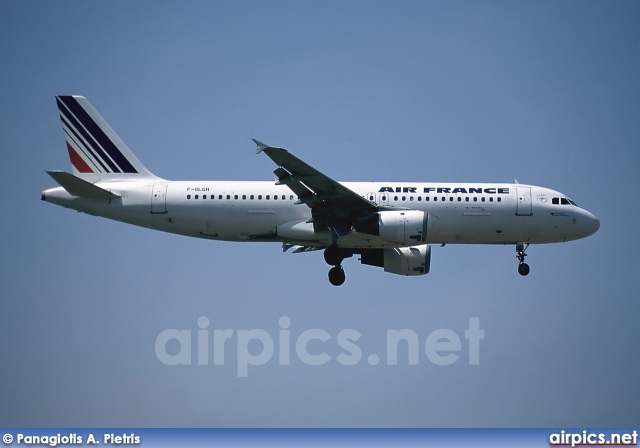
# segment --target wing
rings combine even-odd
[[[349,229],[358,218],[368,216],[379,210],[376,204],[368,200],[317,170],[296,157],[283,148],[270,147],[254,139],[258,153],[263,152],[273,160],[278,166],[274,173],[278,179],[277,183],[287,185],[299,198],[298,204],[305,204],[312,210],[312,220],[315,232],[329,228],[341,234]]]

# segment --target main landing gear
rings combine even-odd
[[[522,243],[516,243],[516,256],[519,262],[518,268],[518,272],[520,275],[525,276],[529,274],[530,268],[528,264],[524,262],[525,258],[527,255],[525,252],[529,245],[527,242],[526,246]]]
[[[342,261],[344,260],[345,256],[336,244],[333,244],[324,250],[324,256],[326,263],[333,266],[330,270],[328,276],[330,283],[335,286],[341,286],[345,281],[346,277],[343,269],[341,265]]]
[[[345,273],[342,266],[335,266],[330,269],[328,276],[330,283],[335,286],[339,286],[343,284],[346,278]]]

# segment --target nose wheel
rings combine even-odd
[[[523,243],[516,243],[516,256],[519,262],[518,269],[518,273],[523,276],[528,275],[530,271],[530,267],[524,260],[527,255],[525,252],[529,245],[529,244],[524,245]]]

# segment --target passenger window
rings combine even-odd
[[[478,198],[476,197],[474,197],[473,200],[473,202],[477,202]]]
[[[191,199],[191,195],[187,195],[187,199]]]
[[[435,203],[438,199],[437,197],[434,197],[433,201],[434,200]]]
[[[278,196],[276,195],[274,195],[274,200],[277,200],[278,198]]]
[[[195,195],[194,198],[195,199],[197,200],[199,197],[199,195]]]
[[[501,202],[501,198],[499,196],[497,199],[497,202]]]
[[[234,199],[237,200],[238,199],[238,195],[234,195]]]
[[[382,200],[385,201],[387,200],[387,198],[385,194],[383,197],[382,195]]]
[[[452,202],[454,201],[454,198],[452,197],[449,198],[451,203]]]
[[[282,195],[281,199],[284,200],[286,200],[286,196],[284,195]]]
[[[228,194],[226,197],[227,200],[230,200],[231,198],[230,194],[229,196]]]
[[[394,201],[398,201],[398,196],[394,196]]]
[[[242,198],[244,200],[246,200],[246,195],[243,195]]]
[[[469,202],[469,197],[465,197],[465,202]]]
[[[262,195],[258,195],[258,200],[262,200]]]
[[[250,195],[250,200],[254,200],[254,195]]]
[[[428,197],[425,197],[425,201],[428,201],[426,202],[430,201],[430,197],[426,196]]]
[[[221,195],[219,195],[218,199],[219,197],[219,200],[222,200],[223,196]]]
[[[414,198],[412,195],[409,199],[411,200],[409,201],[413,201],[414,199]]]
[[[420,196],[418,196],[417,199],[418,201],[422,201],[422,197]]]
[[[203,195],[202,198],[203,199],[207,199],[207,195]]]
[[[369,198],[370,201],[373,201],[374,200],[374,196],[372,195],[370,195]]]
[[[482,197],[481,200],[481,202],[485,202],[485,197]]]
[[[493,197],[490,197],[489,200],[489,202],[493,202]]]
[[[266,195],[265,199],[268,200],[270,199],[270,195]]]

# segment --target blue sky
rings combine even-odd
[[[636,2],[77,2],[1,2],[0,9],[1,86],[0,137],[4,218],[0,243],[0,348],[0,424],[4,426],[386,426],[637,426],[640,413],[637,253],[639,213],[634,198],[640,166],[640,5]],[[55,94],[84,94],[150,170],[167,179],[271,180],[274,167],[269,158],[255,154],[252,137],[286,149],[338,180],[501,182],[519,181],[560,190],[601,219],[601,230],[583,241],[529,248],[530,276],[519,277],[513,246],[450,246],[433,248],[431,274],[418,278],[399,277],[346,260],[347,282],[340,288],[330,287],[321,253],[283,254],[278,244],[215,243],[155,232],[68,211],[39,201],[40,191],[54,186],[45,169],[70,169],[54,98]],[[290,366],[279,365],[277,353],[266,365],[250,367],[247,378],[238,378],[234,335],[224,365],[166,366],[153,351],[157,336],[168,329],[197,331],[199,316],[209,318],[209,329],[264,330],[277,341],[280,317],[289,317],[291,341],[309,329],[324,329],[333,339],[309,347],[333,358],[323,366],[308,366],[293,355]],[[449,366],[434,365],[421,350],[418,365],[408,365],[402,351],[398,365],[368,365],[369,354],[384,356],[386,331],[410,328],[423,344],[432,331],[447,328],[461,337],[460,360]],[[358,330],[363,359],[353,367],[338,364],[337,335],[344,329]],[[483,331],[479,365],[468,365],[465,334],[470,318],[479,318]]]

